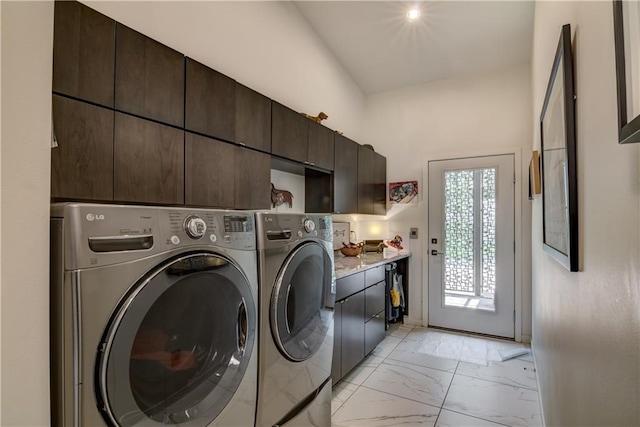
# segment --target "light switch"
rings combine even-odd
[[[417,239],[418,237],[418,228],[410,228],[410,239]]]

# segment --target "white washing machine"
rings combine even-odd
[[[259,372],[256,423],[257,427],[270,426],[331,426],[331,371],[333,347],[333,309],[335,301],[335,279],[332,241],[333,235],[331,215],[257,213],[256,218],[259,275]]]
[[[51,380],[52,426],[249,426],[254,424],[257,387],[257,269],[254,213],[197,209],[87,204],[54,204],[51,210]]]

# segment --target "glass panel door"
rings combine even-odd
[[[504,155],[429,162],[429,201],[428,205],[429,229],[429,325],[514,338],[514,296],[515,292],[514,269],[514,164],[513,155]]]

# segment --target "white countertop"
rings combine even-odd
[[[411,252],[400,252],[389,254],[386,256],[380,253],[370,252],[353,257],[348,257],[343,255],[337,250],[334,255],[336,278],[338,279],[371,268],[411,256]]]

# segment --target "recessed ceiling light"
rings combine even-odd
[[[407,13],[407,17],[409,21],[414,21],[418,18],[420,17],[420,10],[416,8],[413,9],[412,9]]]

